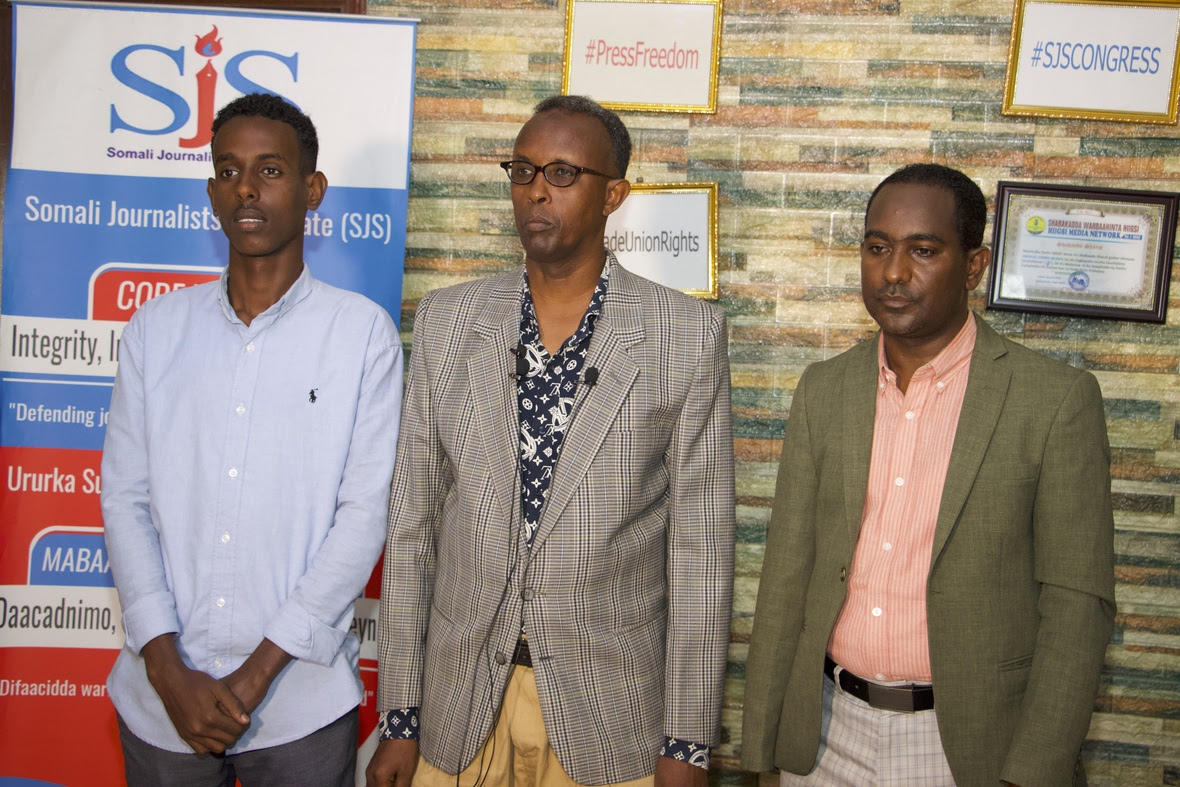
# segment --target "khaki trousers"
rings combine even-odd
[[[549,744],[542,717],[533,669],[517,665],[510,678],[500,715],[491,736],[459,778],[436,768],[420,756],[412,787],[487,787],[583,787],[567,775]],[[643,779],[620,783],[607,787],[654,787],[654,775]]]

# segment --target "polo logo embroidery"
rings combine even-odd
[[[317,394],[318,388],[314,388],[309,390],[308,401],[313,404],[317,402]]]

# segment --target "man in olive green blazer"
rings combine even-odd
[[[884,342],[889,366],[905,381],[970,319],[976,319],[977,336],[937,517],[925,596],[929,655],[938,735],[956,785],[1062,785],[1086,783],[1078,753],[1087,731],[1113,618],[1113,529],[1107,436],[1100,390],[1094,377],[1002,338],[967,310],[966,295],[977,285],[990,257],[981,243],[985,211],[967,239],[960,196],[944,186],[945,168],[921,165],[896,172],[870,198],[862,256],[862,288],[869,311],[883,328],[876,338],[806,370],[796,389],[787,428],[747,664],[741,753],[744,768],[808,774],[821,750],[821,705],[829,640],[845,598],[865,505],[878,389],[878,342]],[[898,209],[912,203],[936,213],[951,204],[952,228],[927,225],[892,236],[893,228],[914,218]]]

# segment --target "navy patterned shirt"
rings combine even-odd
[[[520,342],[528,370],[517,382],[518,411],[520,420],[521,487],[520,494],[524,523],[524,534],[530,546],[536,533],[552,477],[571,418],[578,385],[583,381],[592,385],[595,374],[588,379],[589,370],[583,371],[586,353],[605,298],[610,268],[610,256],[577,329],[552,357],[543,345],[526,274],[522,277],[521,294]],[[418,720],[417,707],[388,711],[379,721],[380,739],[418,739]],[[710,747],[667,737],[659,755],[708,769]]]
[[[585,378],[582,369],[594,327],[600,315],[607,285],[607,274],[604,270],[576,331],[552,357],[541,342],[539,327],[526,277],[522,286],[520,341],[528,367],[527,373],[518,381],[517,388],[520,423],[521,483],[520,495],[526,538],[530,546],[536,533],[552,476],[570,420],[579,382]]]

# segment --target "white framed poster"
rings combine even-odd
[[[1177,69],[1177,44],[1180,31],[1180,0],[1134,0],[1125,3],[1108,0],[1016,0],[1002,110],[1003,114],[1167,124],[1177,122],[1177,89],[1180,73]]]
[[[717,275],[717,183],[685,183],[681,184],[632,184],[630,195],[619,209],[612,213],[607,222],[606,245],[628,270],[664,285],[698,297],[713,299],[718,298]]]
[[[562,93],[585,95],[612,109],[715,113],[722,13],[722,0],[568,0]]]

